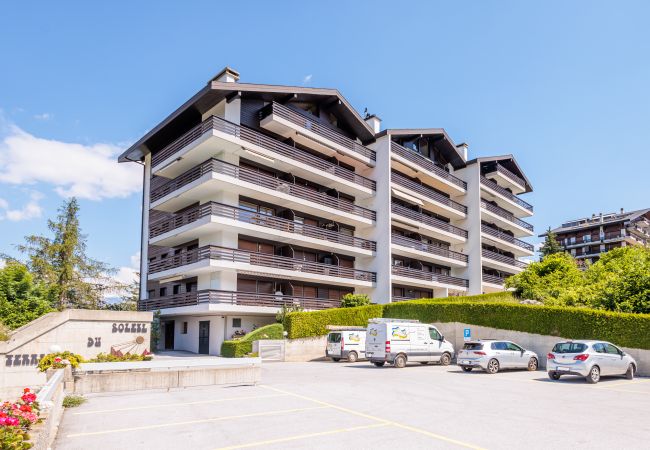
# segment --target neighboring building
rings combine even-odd
[[[533,255],[533,247],[519,238],[533,235],[533,227],[519,218],[532,215],[533,207],[518,197],[533,189],[512,155],[467,160],[467,145],[455,145],[443,129],[380,129],[380,119],[375,116],[362,117],[337,90],[238,83],[239,74],[227,67],[198,93],[120,156],[120,161],[144,162],[144,187],[140,310],[161,309],[165,347],[217,354],[222,341],[234,333],[272,322],[280,305],[295,305],[308,309],[334,308],[346,293],[367,293],[377,304],[423,297],[475,294],[503,289],[503,277],[520,272],[526,266],[518,257]]]
[[[587,262],[594,262],[598,260],[601,254],[618,247],[630,245],[650,245],[650,208],[625,213],[623,209],[618,213],[594,214],[589,218],[576,219],[563,223],[561,227],[551,230],[556,234],[558,242],[563,248],[577,259]],[[544,237],[546,233],[539,236]]]

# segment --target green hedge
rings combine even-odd
[[[450,302],[484,302],[517,303],[520,301],[512,294],[514,293],[507,291],[468,296],[447,297],[429,298],[418,299],[421,301],[434,302],[441,302],[445,303]]]
[[[318,336],[327,334],[327,325],[365,326],[370,318],[382,317],[383,305],[368,305],[364,306],[347,308],[336,308],[310,312],[295,312],[287,314],[286,325],[289,339]]]
[[[261,327],[247,334],[240,339],[236,340],[224,341],[221,348],[221,356],[226,357],[242,357],[252,352],[252,342],[258,340],[266,340],[283,339],[283,329],[282,324],[276,323]]]

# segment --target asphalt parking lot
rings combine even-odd
[[[85,404],[65,412],[55,445],[56,449],[145,449],[231,449],[246,448],[283,449],[306,448],[315,449],[348,448],[368,449],[421,448],[647,448],[650,437],[650,378],[638,378],[631,381],[620,378],[606,378],[596,385],[589,385],[582,379],[570,377],[555,382],[548,379],[545,372],[512,371],[490,375],[480,372],[463,373],[458,366],[410,365],[403,369],[377,368],[366,362],[352,364],[324,362],[305,363],[268,363],[263,366],[262,384],[257,386],[211,387],[166,391],[153,391],[91,396]]]

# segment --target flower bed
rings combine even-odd
[[[13,402],[5,401],[0,407],[0,449],[27,449],[33,447],[29,440],[30,438],[28,432],[32,426],[40,421],[40,412],[38,403],[36,400],[36,394],[32,393],[29,388],[25,388],[21,397],[17,401]]]

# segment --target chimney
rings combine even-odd
[[[378,134],[380,132],[381,128],[381,119],[377,116],[373,114],[369,115],[366,115],[365,119],[364,119],[366,123],[370,126],[373,131],[374,134]]]
[[[468,158],[468,144],[464,143],[457,144],[456,147],[461,154],[465,162]]]
[[[620,214],[624,214],[624,208],[620,208]]]
[[[225,68],[212,78],[209,83],[213,81],[224,82],[237,82],[239,79],[239,73],[235,70],[229,67],[225,67]]]
[[[602,211],[599,215],[599,219],[600,223],[603,223],[603,215]]]

